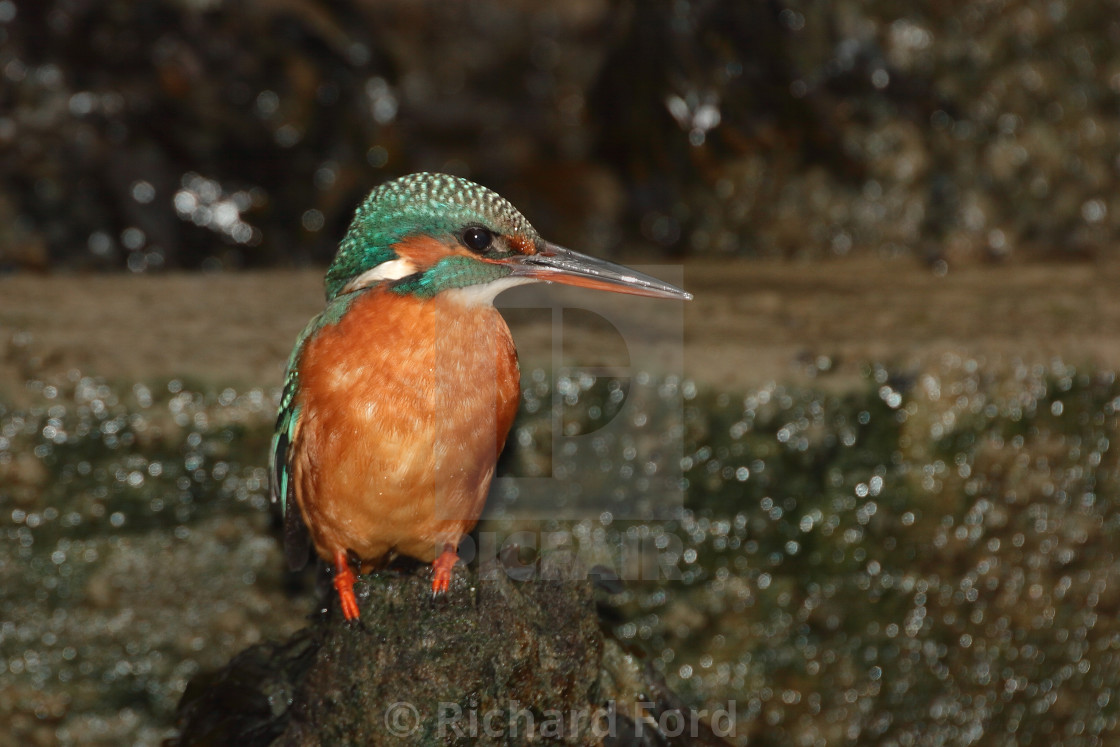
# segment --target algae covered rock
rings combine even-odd
[[[355,587],[361,608],[360,622],[345,623],[331,594],[332,607],[315,615],[310,625],[283,644],[259,644],[236,656],[224,670],[193,679],[179,707],[180,736],[171,745],[255,745],[514,744],[544,741],[575,745],[677,744],[657,727],[664,721],[674,732],[683,723],[680,745],[713,736],[703,723],[674,699],[651,672],[601,634],[591,582],[538,580],[558,575],[542,572],[537,580],[518,582],[496,564],[478,572],[459,572],[448,594],[433,598],[427,574],[386,572],[362,577]]]

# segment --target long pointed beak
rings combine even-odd
[[[692,300],[691,294],[653,277],[614,263],[579,253],[547,242],[536,254],[517,256],[504,262],[513,268],[513,276],[522,277],[588,288],[659,298]]]

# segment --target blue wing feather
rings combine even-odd
[[[269,467],[271,501],[279,504],[284,526],[284,553],[291,570],[298,570],[306,564],[310,543],[310,539],[295,499],[291,468],[293,453],[292,449],[300,419],[300,408],[298,404],[299,382],[298,362],[305,342],[318,325],[318,316],[302,332],[289,358],[277,421],[271,445]]]
[[[284,553],[291,570],[299,570],[307,563],[310,538],[295,499],[295,489],[291,471],[293,448],[298,449],[297,436],[301,413],[299,402],[299,361],[307,340],[325,326],[339,321],[357,294],[349,294],[330,301],[323,313],[312,319],[300,334],[289,358],[276,426],[271,446],[269,467],[270,483],[270,496],[273,503],[279,503],[284,523]]]

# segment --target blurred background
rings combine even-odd
[[[1113,3],[1019,2],[638,2],[578,0],[547,8],[525,1],[436,4],[414,0],[239,2],[205,0],[17,2],[0,1],[0,156],[5,178],[0,197],[0,265],[8,269],[224,269],[322,264],[329,259],[356,203],[384,178],[419,170],[447,171],[487,183],[522,207],[545,234],[601,252],[635,240],[655,256],[719,255],[823,258],[848,254],[909,254],[925,261],[1087,258],[1105,252],[1119,225],[1117,143],[1120,138],[1120,30]]]
[[[311,581],[285,575],[268,509],[264,464],[285,356],[304,322],[321,308],[321,277],[356,204],[380,181],[421,169],[459,174],[493,187],[520,208],[546,237],[582,251],[638,263],[679,265],[696,300],[684,310],[683,369],[648,372],[665,402],[683,402],[684,508],[672,521],[627,524],[604,517],[562,528],[609,544],[635,537],[680,537],[681,581],[635,584],[604,602],[612,634],[647,654],[671,686],[699,708],[737,703],[737,744],[1115,744],[1120,737],[1119,463],[1111,445],[1120,435],[1120,267],[1114,251],[1120,216],[1120,3],[668,0],[434,1],[416,0],[0,0],[0,712],[0,744],[153,745],[173,733],[175,703],[192,675],[218,667],[250,643],[291,634],[315,605]],[[514,315],[526,389],[508,468],[518,475],[552,474],[548,404],[560,390],[566,430],[593,432],[626,385],[539,367],[531,352],[542,328]],[[592,468],[594,484],[622,483],[657,459],[655,416]],[[569,352],[580,363],[613,337],[585,323],[588,345]]]

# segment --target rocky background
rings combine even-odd
[[[1120,223],[1120,24],[1113,4],[1031,0],[919,3],[790,0],[786,2],[580,0],[544,6],[527,0],[457,2],[369,1],[79,0],[2,0],[0,18],[0,267],[130,269],[258,267],[326,262],[356,203],[376,182],[415,170],[444,170],[481,180],[515,200],[547,234],[599,253],[632,241],[656,255],[701,253],[813,258],[852,254],[908,254],[936,264],[1025,257],[1084,258],[1106,253]]]

